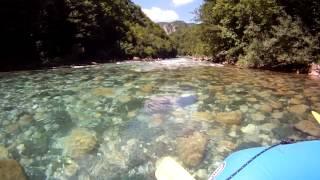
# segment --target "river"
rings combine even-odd
[[[24,168],[31,180],[53,179],[142,179],[153,180],[157,161],[163,157],[170,156],[174,158],[198,179],[206,179],[225,157],[235,151],[251,147],[272,145],[285,138],[302,139],[311,137],[307,130],[303,132],[294,127],[298,123],[304,121],[315,122],[310,113],[311,109],[320,111],[320,81],[311,79],[304,75],[287,74],[264,71],[248,70],[231,67],[217,67],[205,62],[198,62],[181,58],[155,62],[136,62],[100,65],[83,67],[6,73],[0,73],[0,145],[9,151],[10,157],[18,161]]]

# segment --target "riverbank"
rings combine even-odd
[[[1,63],[0,64],[0,72],[8,72],[19,71],[38,70],[52,69],[63,68],[74,68],[72,67],[78,68],[76,67],[95,65],[111,63],[123,62],[132,61],[142,61],[140,62],[149,61],[158,61],[166,59],[164,58],[145,58],[133,57],[132,59],[124,58],[119,58],[102,60],[94,59],[89,60],[69,61],[63,61],[61,60],[48,63],[41,64],[37,63],[26,64],[8,65]],[[170,58],[176,58],[174,57],[167,57]]]
[[[283,66],[279,66],[271,68],[254,68],[252,69],[264,70],[268,70],[278,72],[294,73],[299,74],[307,74],[311,77],[316,78],[320,78],[320,64],[314,63],[307,65],[295,64]],[[229,65],[236,66],[240,68],[245,68],[236,64],[234,59],[227,60],[223,57],[220,57],[218,56],[214,58],[206,56],[184,56],[186,57],[196,61],[205,61],[223,65]]]
[[[48,69],[69,68],[73,68],[75,69],[87,66],[94,66],[103,64],[114,63],[121,63],[144,62],[151,62],[162,61],[170,58],[144,58],[134,57],[131,59],[119,58],[115,59],[103,60],[91,60],[75,62],[61,63],[52,63],[43,65],[39,65],[23,66],[16,68],[13,67],[5,68],[5,66],[0,67],[0,72],[26,71],[31,70],[44,70]],[[307,74],[313,78],[320,78],[320,64],[313,63],[306,67],[302,67],[298,65],[292,65],[291,67],[285,66],[287,67],[267,68],[254,68],[260,70],[267,70],[276,72],[280,72],[300,74]],[[237,65],[234,60],[226,60],[223,58],[218,56],[214,58],[206,56],[178,56],[172,58],[187,58],[194,61],[198,61],[209,62],[213,64],[211,66],[217,67],[227,65],[234,66],[238,68],[244,69],[245,68]]]

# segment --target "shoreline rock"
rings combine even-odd
[[[320,78],[320,64],[318,64],[312,63],[309,71],[309,76],[317,77]]]

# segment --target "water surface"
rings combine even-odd
[[[303,120],[312,120],[310,109],[320,111],[320,81],[310,79],[303,75],[285,74],[262,71],[245,70],[228,67],[215,67],[205,62],[196,62],[186,59],[175,59],[158,62],[138,62],[102,65],[78,68],[64,68],[52,70],[5,73],[0,74],[0,143],[8,149],[12,157],[20,162],[30,179],[142,179],[153,180],[157,160],[167,156],[174,157],[198,179],[206,179],[230,152],[251,147],[271,145],[284,138],[302,139],[309,136],[297,130],[292,126]]]

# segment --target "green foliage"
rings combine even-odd
[[[317,46],[317,42],[313,36],[302,29],[302,26],[296,21],[294,21],[289,17],[285,18],[279,18],[279,25],[273,26],[268,36],[261,39],[254,38],[249,45],[245,47],[244,54],[239,57],[238,65],[243,65],[249,67],[262,68],[267,67],[276,68],[280,66],[289,65],[309,64],[317,60],[317,56],[316,53],[320,50]]]
[[[175,32],[170,35],[172,41],[176,43],[176,47],[179,55],[192,55],[196,56],[207,55],[208,53],[208,45],[201,40],[202,26],[203,25],[192,25],[194,26],[182,28]]]
[[[278,4],[284,7],[285,11],[291,16],[295,18],[299,18],[301,19],[304,26],[310,30],[312,34],[316,34],[320,32],[320,1],[318,0],[277,0]]]
[[[38,0],[33,0],[29,1],[23,0],[5,0],[0,9],[2,17],[7,17],[3,22],[3,27],[0,34],[3,41],[2,43],[8,45],[1,52],[0,56],[4,61],[1,62],[2,68],[5,66],[25,66],[27,65],[40,66],[45,63],[54,64],[79,62],[91,58],[101,59],[126,58],[130,58],[134,56],[145,57],[162,57],[175,56],[175,50],[172,43],[169,38],[161,28],[145,16],[139,7],[135,5],[129,0]]]
[[[238,65],[257,68],[275,68],[283,66],[307,65],[319,59],[319,42],[320,22],[319,18],[320,6],[319,1],[315,0],[297,1],[299,0],[206,0],[200,11],[200,18],[203,23],[202,41],[208,45],[209,52],[213,57],[224,52],[226,60],[231,59],[236,60]]]

